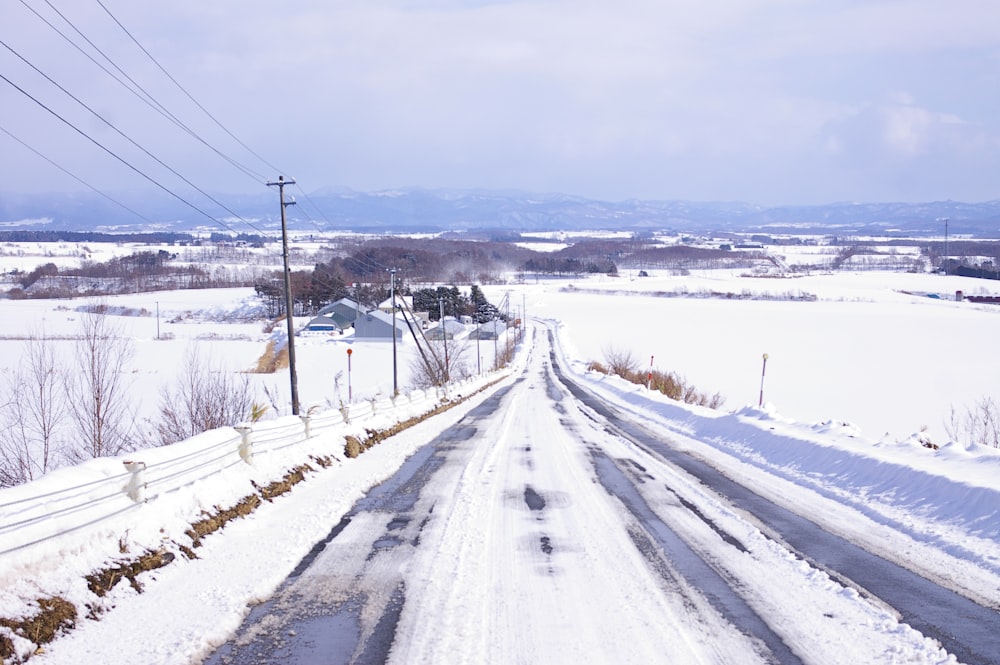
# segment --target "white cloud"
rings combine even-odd
[[[1000,89],[984,64],[1000,52],[1000,5],[963,0],[945,5],[927,0],[825,3],[803,0],[676,0],[465,2],[456,0],[336,2],[308,0],[284,6],[258,0],[219,0],[209,3],[183,3],[160,10],[127,5],[115,9],[127,26],[195,96],[255,149],[288,168],[303,182],[371,188],[416,185],[514,187],[610,197],[690,198],[696,195],[777,202],[793,197],[821,202],[857,182],[847,166],[895,158],[941,160],[942,154],[955,156],[948,168],[983,170],[982,152],[1000,139]],[[9,23],[56,76],[100,93],[100,101],[160,153],[216,190],[241,181],[214,157],[127,98],[107,77],[63,47],[47,28],[18,8]],[[78,8],[96,37],[116,48],[164,100],[225,147],[233,145],[135,51],[96,9]],[[19,137],[51,135],[50,123],[8,88],[0,88],[0,98]],[[3,164],[0,173],[7,187],[35,187],[46,166],[15,170]],[[103,161],[72,137],[54,150],[85,155],[102,174]],[[0,52],[0,67],[17,72],[11,60]],[[962,161],[958,155],[977,155],[975,163]],[[877,193],[878,172],[867,183]],[[933,163],[922,177],[933,179]]]
[[[895,105],[881,107],[880,112],[884,120],[883,139],[889,148],[905,156],[914,156],[924,151],[934,120],[934,114],[924,109],[912,106]]]

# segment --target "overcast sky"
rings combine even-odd
[[[521,0],[295,0],[177,0],[167,3],[112,0],[4,0],[0,18],[0,100],[0,192],[28,192],[83,188],[10,137],[14,136],[94,186],[111,191],[149,189],[150,181],[94,145],[95,140],[158,183],[180,191],[190,186],[124,139],[118,130],[199,188],[215,192],[255,192],[280,174],[294,178],[307,193],[329,185],[371,190],[419,186],[560,192],[613,201],[632,198],[743,201],[765,205],[846,201],[982,201],[1000,198],[1000,3],[983,0]],[[32,7],[120,79],[126,80],[75,32],[79,30],[199,138],[194,138],[145,105],[30,11]],[[257,155],[251,154],[197,108],[118,27],[101,3],[185,90]],[[54,86],[25,60],[114,124],[114,130]],[[244,173],[214,151],[250,169]],[[77,126],[73,130],[38,103]]]

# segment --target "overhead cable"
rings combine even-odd
[[[90,39],[68,18],[46,0],[47,4],[88,44],[119,72],[121,77],[96,59],[69,36],[61,30],[24,0],[19,0],[23,5],[61,37],[106,74],[138,99],[248,177],[259,183],[263,181],[265,177],[212,145],[195,131],[171,112],[141,85],[130,76]],[[120,77],[126,78],[127,82]]]
[[[193,103],[222,130],[242,147],[274,171],[281,172],[284,171],[273,165],[251,148],[234,134],[220,121],[190,94],[131,33],[100,0],[95,1],[137,46],[177,88],[187,96],[189,100]]]
[[[49,107],[8,78],[2,73],[0,73],[2,79],[29,99],[115,159],[154,185],[205,217],[229,231],[235,233],[236,231],[224,223],[173,191],[126,160],[105,146]]]
[[[118,127],[35,66],[1,39],[0,44],[6,48],[36,72],[104,123],[122,137],[145,154],[190,186],[223,209],[252,228],[259,231],[254,225],[207,192],[174,169],[122,131]]]
[[[154,224],[153,220],[138,212],[87,182],[65,168],[37,150],[13,134],[1,125],[0,132],[2,132],[31,152],[72,178],[108,200],[147,222]]]

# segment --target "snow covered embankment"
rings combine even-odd
[[[831,421],[809,425],[782,418],[770,404],[750,406],[728,413],[682,404],[617,377],[587,370],[583,360],[566,361],[576,376],[610,402],[668,431],[676,447],[706,460],[757,493],[798,512],[836,533],[988,606],[1000,605],[1000,450],[977,445],[965,447],[951,442],[937,449],[925,447],[918,433],[899,443],[865,440],[850,423]]]
[[[0,659],[27,657],[43,644],[89,618],[97,618],[115,606],[122,593],[130,594],[152,580],[150,572],[173,562],[198,559],[203,535],[236,517],[242,517],[301,480],[317,473],[343,479],[344,500],[350,500],[381,479],[379,468],[345,463],[343,457],[346,438],[367,439],[371,434],[438,409],[443,404],[454,405],[506,375],[495,373],[450,386],[447,392],[419,391],[398,398],[366,401],[301,419],[293,416],[255,424],[248,432],[228,427],[208,432],[173,445],[139,451],[127,457],[97,459],[56,471],[32,483],[0,491]],[[274,546],[279,555],[293,561],[302,556],[319,536],[303,530],[301,538]],[[238,589],[224,605],[237,612],[262,590],[255,587],[248,598]],[[274,580],[265,575],[265,585],[278,583],[283,575],[279,568]]]

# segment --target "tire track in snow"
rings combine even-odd
[[[522,378],[488,398],[456,426],[417,451],[393,477],[368,492],[303,562],[274,598],[254,610],[237,637],[209,661],[215,665],[273,662],[447,662],[451,664],[562,662],[766,662],[776,660],[748,630],[740,631],[711,603],[671,572],[671,554],[597,482],[594,458],[576,428],[590,424],[568,405],[545,357],[536,357]]]
[[[654,479],[643,466],[631,459],[613,459],[595,442],[586,446],[598,480],[607,493],[621,501],[635,521],[628,532],[636,548],[670,587],[683,597],[690,608],[697,608],[700,603],[699,594],[735,628],[753,640],[762,656],[773,662],[793,665],[802,663],[801,659],[731,585],[731,580],[725,577],[700,553],[692,548],[649,506],[635,485]],[[691,503],[687,502],[686,507],[719,534],[725,542],[745,552],[746,548],[741,543],[714,524]],[[587,438],[570,418],[561,418],[561,425],[582,440]],[[550,394],[557,389],[554,376],[548,374],[545,379],[551,383]],[[589,421],[590,426],[609,432],[599,422]]]
[[[915,573],[825,530],[811,519],[774,504],[725,476],[705,462],[672,449],[668,441],[659,438],[640,424],[623,416],[560,372],[553,350],[552,361],[558,378],[568,390],[594,413],[595,423],[603,422],[606,429],[698,480],[736,507],[750,516],[766,536],[819,570],[825,571],[835,580],[895,612],[899,620],[937,641],[951,654],[962,662],[989,664],[1000,664],[1000,614]],[[684,506],[685,500],[668,486],[667,490]],[[704,522],[704,516],[692,511]]]
[[[732,629],[707,602],[687,602],[657,576],[634,545],[618,503],[597,484],[585,444],[562,421],[568,412],[561,402],[567,395],[551,379],[543,357],[532,362],[525,379],[514,387],[492,415],[476,421],[477,438],[461,464],[461,477],[444,492],[415,552],[407,580],[407,603],[400,618],[390,662],[507,663],[616,662],[765,662],[746,636]]]
[[[388,659],[400,615],[406,603],[405,563],[421,543],[421,535],[436,507],[434,499],[421,501],[422,490],[445,467],[450,453],[477,435],[474,425],[460,423],[414,453],[393,476],[371,489],[305,557],[274,596],[252,610],[237,635],[212,655],[206,665],[248,665],[254,663],[384,663]],[[470,411],[469,418],[473,422],[483,413],[492,413],[495,408],[484,403]],[[502,388],[489,399],[500,400],[510,388]]]

